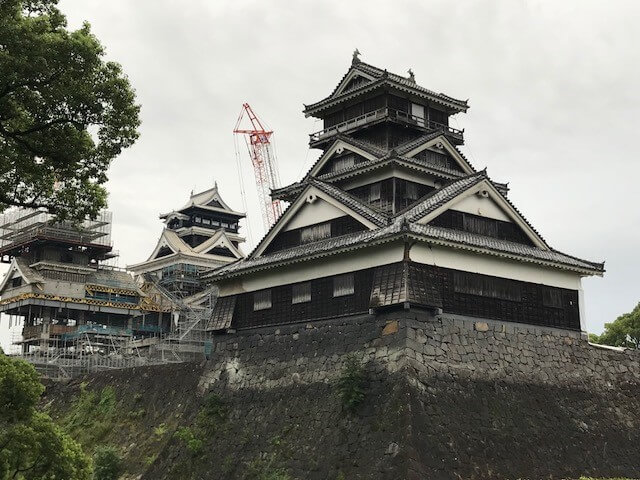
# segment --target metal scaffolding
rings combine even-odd
[[[24,321],[17,315],[9,316],[12,327],[12,348],[8,353],[31,363],[44,378],[63,379],[103,370],[127,368],[147,365],[199,361],[208,358],[212,350],[212,337],[206,328],[217,298],[217,290],[212,288],[193,297],[181,298],[169,292],[155,281],[153,285],[144,287],[148,294],[162,295],[168,299],[174,307],[172,312],[172,333],[164,334],[158,329],[145,328],[140,316],[130,318],[129,328],[116,327],[99,324],[73,325],[52,324],[46,327],[46,335],[42,335],[42,326],[18,328]],[[144,336],[135,337],[133,331],[144,331]],[[40,330],[32,332],[28,328]]]
[[[174,312],[174,322],[175,328],[173,332],[165,337],[150,349],[151,356],[158,357],[164,362],[176,362],[195,361],[208,358],[212,350],[212,342],[211,333],[207,331],[207,324],[212,315],[213,308],[217,299],[217,288],[211,288],[190,297],[182,297],[179,292],[170,292],[157,282],[156,287],[176,305],[178,310]]]
[[[0,249],[5,249],[12,245],[18,245],[36,237],[44,237],[44,238],[105,246],[111,246],[111,229],[112,213],[108,211],[101,211],[95,220],[87,220],[78,225],[73,225],[69,223],[56,223],[52,215],[41,210],[19,208],[8,211],[0,216]]]

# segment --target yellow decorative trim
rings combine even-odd
[[[86,288],[87,292],[91,293],[97,291],[101,292],[121,294],[138,296],[139,293],[136,290],[104,286],[105,285],[86,284],[85,288]]]
[[[169,311],[171,309],[162,306],[150,301],[141,302],[140,304],[133,304],[121,302],[116,302],[85,298],[78,298],[58,296],[59,295],[32,293],[25,293],[14,297],[4,298],[0,300],[0,305],[5,305],[9,303],[30,299],[36,299],[57,301],[67,303],[85,304],[92,305],[119,308],[125,308],[131,310],[135,310],[161,312]]]

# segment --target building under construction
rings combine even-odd
[[[95,220],[87,220],[80,225],[60,222],[44,210],[16,208],[0,216],[0,260],[11,265],[0,285],[0,311],[13,327],[13,352],[35,365],[39,372],[50,378],[68,377],[101,369],[120,368],[157,363],[178,362],[201,359],[210,353],[213,333],[217,328],[212,319],[219,289],[202,281],[201,274],[245,258],[240,246],[245,240],[239,233],[239,221],[246,215],[231,208],[222,198],[215,183],[213,188],[191,195],[186,205],[159,216],[165,225],[156,246],[146,261],[129,266],[129,271],[108,265],[109,260],[117,257],[111,242],[111,212],[101,212]],[[240,130],[241,115],[235,130],[236,135],[247,135],[266,228],[281,215],[281,201],[270,199],[270,190],[279,186],[276,164],[271,149],[271,131],[265,129],[247,104],[242,106],[251,122],[251,129]]]
[[[94,220],[85,221],[79,226],[55,221],[54,217],[42,210],[16,209],[0,216],[0,254],[3,262],[11,264],[0,286],[0,312],[10,316],[10,323],[23,325],[21,338],[17,340],[22,355],[48,376],[64,376],[87,370],[94,366],[127,366],[139,363],[140,349],[148,349],[161,335],[170,331],[175,305],[152,284],[138,284],[126,271],[104,264],[108,260],[115,257],[111,242],[111,212],[103,212]]]

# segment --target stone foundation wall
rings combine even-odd
[[[400,316],[398,322],[406,327],[406,359],[413,372],[420,376],[440,374],[456,378],[467,378],[488,381],[502,379],[532,383],[540,383],[558,386],[563,385],[590,385],[594,388],[608,388],[614,383],[640,382],[640,353],[632,350],[624,351],[590,344],[582,334],[572,331],[448,315],[433,317],[418,314]]]
[[[284,468],[293,479],[340,479],[577,478],[582,475],[640,477],[640,355],[636,352],[611,350],[590,345],[579,333],[524,325],[441,315],[409,310],[252,330],[216,337],[213,354],[199,380],[199,392],[217,394],[229,407],[228,425],[211,437],[208,448],[212,458],[203,468],[211,478],[248,478],[260,468]],[[335,389],[348,356],[356,356],[365,366],[367,377],[365,400],[355,413],[346,412]],[[144,478],[193,478],[176,474],[175,467],[158,462]]]
[[[435,375],[488,381],[502,379],[556,385],[582,385],[593,384],[608,388],[615,383],[640,382],[640,352],[593,345],[579,332],[444,314],[434,316],[426,312],[407,311],[380,315],[363,315],[325,321],[248,330],[215,338],[210,373],[203,378],[202,388],[207,388],[223,377],[230,388],[271,388],[294,384],[333,381],[344,362],[344,355],[355,354],[365,362],[376,362],[389,373],[404,372],[411,378]]]

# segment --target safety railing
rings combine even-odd
[[[364,114],[354,118],[326,128],[317,132],[310,134],[310,141],[314,143],[339,133],[347,133],[357,128],[386,118],[425,129],[426,130],[441,130],[455,138],[462,140],[464,130],[459,130],[437,122],[429,120],[419,116],[413,115],[407,112],[385,107]]]

